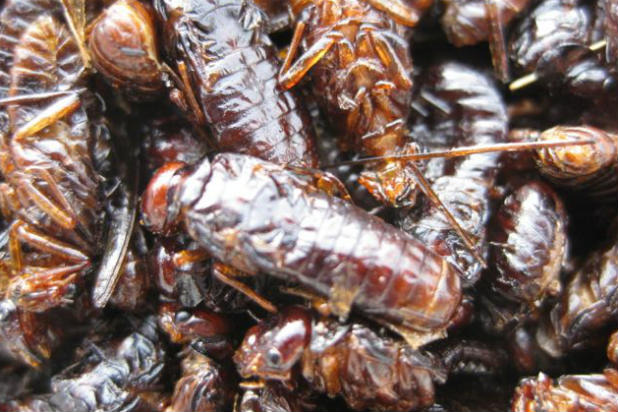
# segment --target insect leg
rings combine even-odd
[[[58,100],[43,110],[42,110],[33,118],[14,132],[13,137],[13,142],[17,142],[26,137],[31,136],[41,130],[55,123],[67,115],[72,113],[80,106],[81,102],[77,93],[74,93]]]
[[[369,37],[382,63],[393,70],[396,83],[401,87],[411,87],[412,85],[410,75],[407,71],[399,58],[386,38],[381,33],[373,31],[368,31]]]
[[[292,65],[291,62],[297,51],[304,27],[304,23],[299,23],[296,28],[294,35],[296,42],[291,45],[278,77],[279,84],[285,89],[289,89],[296,85],[309,70],[330,50],[337,40],[343,37],[341,33],[335,32],[330,32],[316,42]]]
[[[248,276],[245,273],[220,262],[215,262],[213,266],[212,272],[214,276],[222,282],[244,294],[268,312],[275,313],[277,312],[277,308],[270,302],[255,292],[245,284],[233,278],[237,277]]]
[[[77,222],[74,217],[67,213],[65,211],[62,207],[55,204],[51,201],[47,195],[42,192],[34,185],[33,176],[28,175],[21,178],[18,184],[18,189],[24,192],[35,204],[55,222],[63,228],[69,230],[74,228]]]
[[[423,0],[416,2],[418,11],[414,8],[407,5],[398,0],[365,0],[373,7],[386,13],[398,23],[406,26],[413,27],[417,24],[420,18],[420,14],[434,1],[430,0]]]
[[[21,242],[25,242],[34,248],[44,252],[49,253],[70,262],[84,263],[89,266],[90,261],[89,257],[77,249],[68,244],[60,241],[37,230],[28,224],[20,220],[16,220],[11,226],[10,231],[10,244]],[[21,257],[12,252],[20,252],[21,247],[19,249],[11,247],[11,255],[12,259],[17,259],[21,262]]]
[[[496,1],[492,0],[485,0],[485,7],[489,21],[489,43],[494,71],[498,79],[504,83],[509,81],[510,77],[509,73],[508,60],[506,52],[506,44],[504,36],[504,28],[503,26],[499,8]]]

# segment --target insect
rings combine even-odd
[[[572,0],[544,0],[532,10],[530,14],[517,25],[512,34],[509,46],[509,54],[520,71],[529,74],[513,82],[509,86],[511,90],[517,90],[541,78],[552,87],[565,87],[570,92],[580,96],[594,98],[602,95],[615,86],[615,79],[610,69],[599,60],[595,53],[606,42],[595,42],[591,35],[595,34],[592,10],[583,2]]]
[[[412,63],[407,39],[409,32],[404,25],[415,26],[422,13],[433,2],[425,0],[414,1],[412,5],[397,2],[352,0],[318,0],[312,1],[291,1],[291,8],[298,22],[291,45],[278,77],[279,82],[284,89],[292,89],[311,69],[311,79],[316,99],[342,137],[342,144],[372,156],[413,153],[417,150],[413,144],[408,144],[406,124],[412,87]],[[359,181],[380,201],[392,206],[408,206],[414,203],[417,170],[415,165],[386,160],[372,165],[361,176]],[[300,48],[304,53],[293,62]]]
[[[237,401],[235,407],[234,412],[284,412],[307,411],[317,410],[318,400],[315,394],[303,387],[290,389],[280,382],[274,381],[269,382],[260,382],[256,387],[252,387],[244,391],[241,397]],[[244,383],[242,381],[240,385],[242,387]]]
[[[458,233],[435,202],[426,202],[420,212],[414,210],[401,212],[399,220],[400,227],[425,243],[459,269],[464,285],[469,287],[479,279],[482,268],[481,262],[487,257],[488,247],[485,234],[490,211],[490,197],[499,165],[499,152],[473,155],[464,159],[432,159],[425,168],[427,179],[433,182],[432,189],[456,219],[463,224],[463,229],[471,239],[474,246],[470,246]],[[471,67],[452,62],[431,66],[419,79],[419,85],[412,103],[415,113],[409,128],[419,144],[428,149],[442,149],[460,146],[490,145],[503,142],[507,133],[507,118],[505,105],[493,81],[486,75]]]
[[[134,99],[145,99],[160,96],[165,88],[164,77],[164,70],[159,60],[158,53],[154,11],[144,3],[136,0],[118,0],[110,6],[93,22],[88,42],[89,50],[94,68],[113,86],[117,89],[122,90],[125,95]]]
[[[493,2],[485,0],[463,1],[445,0],[445,11],[441,18],[441,25],[450,43],[458,47],[472,45],[489,40],[493,64],[497,77],[502,81],[508,81],[509,75],[504,32],[506,27],[513,19],[530,5],[531,0],[505,0]]]
[[[614,243],[602,250],[592,253],[570,279],[557,305],[551,311],[550,315],[541,326],[537,335],[545,344],[544,349],[549,353],[561,355],[570,350],[586,347],[590,338],[607,326],[611,322],[616,311],[615,297],[618,273],[618,244]]]
[[[602,374],[578,375],[567,375],[559,377],[554,384],[551,378],[541,372],[536,378],[527,378],[522,380],[516,390],[512,404],[512,412],[530,412],[553,411],[573,412],[580,411],[600,412],[618,409],[618,388],[616,384],[618,377],[618,372],[614,369],[605,369]]]
[[[129,411],[152,410],[148,405],[148,398],[141,395],[155,389],[161,382],[165,365],[165,352],[157,331],[155,318],[151,316],[144,319],[133,332],[111,347],[111,351],[98,350],[95,356],[99,360],[92,365],[88,365],[88,357],[84,359],[84,369],[80,370],[79,362],[72,368],[66,370],[54,378],[50,393],[33,396],[11,403],[11,411],[52,411],[75,410],[85,411],[118,410]]]
[[[313,292],[328,298],[331,311],[344,320],[353,306],[368,315],[382,320],[400,331],[415,347],[442,334],[456,312],[461,299],[460,281],[456,271],[443,259],[412,237],[346,201],[321,191],[312,181],[313,176],[301,173],[250,156],[226,153],[218,155],[210,162],[207,158],[193,168],[180,163],[169,163],[157,171],[143,196],[142,211],[145,227],[156,233],[170,234],[181,227],[205,250],[218,259],[250,274],[261,271],[283,280],[294,281]],[[381,244],[380,250],[375,248],[375,241]]]
[[[185,349],[183,353],[183,358],[181,363],[182,375],[175,385],[171,401],[165,412],[182,412],[189,411],[212,412],[228,410],[232,404],[236,382],[232,373],[211,359],[191,349]]]
[[[7,106],[10,129],[2,144],[0,167],[5,180],[0,189],[3,215],[12,221],[9,244],[13,269],[16,275],[11,280],[7,294],[23,309],[41,311],[66,303],[73,286],[78,283],[90,265],[99,236],[98,229],[102,216],[99,195],[99,177],[94,169],[93,156],[90,152],[92,143],[86,110],[82,105],[87,103],[77,90],[83,69],[77,46],[67,29],[52,16],[44,14],[25,29],[15,50],[8,93],[9,97],[69,90],[66,95],[49,101],[37,99],[33,102],[23,102]],[[47,262],[41,265],[25,260],[22,250],[23,243],[49,256]],[[49,48],[38,47],[51,41]]]
[[[165,49],[175,65],[184,86],[184,94],[195,119],[201,124],[207,124],[217,148],[222,151],[229,151],[253,155],[277,163],[308,167],[317,167],[317,159],[309,117],[298,98],[291,92],[276,88],[278,64],[276,53],[263,29],[263,15],[252,3],[235,0],[182,1],[158,0],[154,3],[162,21]]]
[[[508,355],[503,349],[496,345],[474,340],[461,339],[453,342],[446,343],[439,349],[437,354],[444,364],[449,376],[454,375],[496,375],[504,373],[507,363]],[[435,354],[435,349],[431,351]]]
[[[558,140],[566,140],[582,138],[592,140],[595,144],[579,147],[573,147],[547,148],[536,151],[534,156],[538,169],[543,176],[556,185],[564,188],[571,193],[585,196],[596,203],[614,203],[618,192],[618,135],[603,130],[592,126],[585,125],[581,126],[557,126],[541,132],[533,130],[515,130],[510,133],[517,135],[516,139],[525,139],[529,141]]]
[[[245,377],[256,376],[266,379],[285,381],[291,379],[291,369],[299,362],[302,375],[312,388],[331,397],[341,395],[353,410],[383,410],[406,411],[432,405],[434,396],[434,382],[444,382],[446,374],[439,362],[430,355],[419,352],[404,344],[378,335],[370,329],[359,324],[343,325],[328,319],[316,319],[306,310],[300,307],[288,307],[279,313],[249,329],[234,357],[239,373]]]
[[[214,357],[218,359],[222,359],[233,353],[233,348],[230,337],[232,331],[231,320],[221,315],[200,309],[190,309],[182,308],[178,305],[173,303],[164,303],[159,306],[158,322],[161,329],[167,333],[171,342],[179,344],[190,344],[194,349],[198,349],[202,352]]]
[[[560,274],[568,256],[567,227],[567,216],[563,203],[551,187],[539,181],[532,181],[519,187],[506,197],[497,213],[490,238],[492,246],[492,271],[487,279],[491,289],[509,300],[523,303],[532,309],[539,307],[546,296],[558,296],[561,291]]]

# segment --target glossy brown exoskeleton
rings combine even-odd
[[[95,356],[100,358],[93,364],[87,364],[84,370],[76,370],[74,366],[53,379],[50,394],[38,395],[14,402],[12,406],[14,411],[47,411],[55,411],[76,410],[90,412],[105,410],[141,411],[153,409],[148,404],[147,392],[156,390],[161,383],[166,360],[163,345],[158,335],[155,317],[148,317],[139,326],[136,332],[132,333],[112,347],[99,350]]]
[[[92,133],[87,112],[88,98],[78,90],[83,80],[84,69],[77,45],[68,29],[47,10],[25,29],[13,51],[13,58],[8,87],[7,98],[27,100],[7,105],[8,123],[3,132],[0,166],[5,182],[0,186],[2,214],[11,222],[9,247],[11,252],[11,262],[14,275],[6,293],[23,309],[41,311],[68,302],[76,284],[80,283],[96,252],[102,218],[102,203],[99,194],[101,178],[95,171]],[[39,252],[40,261],[31,261],[23,250],[23,244]],[[58,97],[27,99],[27,95],[56,93],[61,92]]]
[[[278,69],[276,53],[263,29],[263,14],[251,2],[235,0],[210,0],[206,1],[190,0],[156,0],[156,6],[162,21],[164,42],[168,54],[185,85],[184,91],[185,99],[198,123],[207,124],[218,149],[222,150],[248,154],[281,164],[291,163],[297,166],[315,167],[317,163],[313,139],[313,133],[309,119],[299,99],[291,92],[278,89],[276,77]]]
[[[598,251],[593,252],[571,278],[566,286],[558,304],[553,308],[548,318],[541,327],[539,336],[544,344],[544,349],[549,353],[561,355],[570,350],[586,347],[590,338],[600,332],[612,322],[618,310],[616,301],[618,290],[618,244],[614,244]]]
[[[534,159],[541,174],[555,185],[565,188],[569,192],[580,196],[584,196],[595,203],[615,203],[618,196],[618,134],[610,133],[595,127],[587,125],[581,126],[557,126],[541,132],[530,130],[515,130],[518,139],[523,138],[532,141],[563,140],[581,139],[592,140],[595,144],[577,147],[571,146],[541,149],[535,152]]]
[[[417,148],[407,141],[406,120],[408,116],[412,85],[411,73],[412,69],[408,38],[409,30],[404,26],[414,26],[425,9],[431,5],[432,0],[417,0],[410,5],[399,1],[373,0],[323,0],[307,1],[293,0],[290,5],[298,22],[290,50],[279,76],[279,83],[286,89],[292,88],[310,71],[314,94],[332,124],[343,137],[342,144],[348,148],[374,156],[413,153]],[[413,204],[416,192],[415,165],[386,160],[373,165],[361,175],[360,182],[379,200],[389,205],[404,206]],[[292,64],[299,46],[304,53]]]
[[[441,19],[441,25],[451,43],[458,47],[472,45],[489,40],[494,68],[499,79],[506,82],[509,78],[508,65],[508,58],[506,54],[505,33],[510,22],[519,14],[531,4],[532,0],[502,0],[498,1],[478,0],[467,1],[445,0],[446,7]]]
[[[513,301],[522,303],[531,308],[538,307],[546,296],[556,296],[561,292],[560,274],[568,255],[567,228],[567,217],[562,201],[551,187],[539,181],[533,181],[518,188],[505,198],[496,216],[490,239],[492,246],[492,266],[489,274],[486,278],[492,290]]]
[[[587,2],[576,0],[544,0],[538,5],[517,25],[512,34],[509,46],[510,57],[522,73],[534,73],[534,79],[538,78],[554,87],[564,87],[572,93],[585,97],[596,98],[615,87],[615,78],[611,69],[604,64],[590,47],[598,41],[594,23],[594,15],[591,7]]]
[[[486,75],[471,67],[453,61],[431,66],[419,79],[419,87],[411,104],[415,112],[410,128],[418,143],[430,149],[448,149],[459,146],[472,146],[501,143],[505,140],[507,131],[507,118],[505,105],[494,82]],[[499,153],[485,153],[454,160],[432,159],[425,168],[425,174],[433,183],[433,190],[460,223],[463,229],[476,245],[476,249],[483,258],[487,258],[486,226],[489,218],[491,195],[499,165]],[[443,212],[434,202],[426,202],[421,210],[406,211],[401,214],[400,223],[401,228],[421,240],[459,269],[465,285],[473,285],[479,278],[482,266],[461,237],[453,228]]]
[[[618,409],[618,372],[614,369],[607,369],[601,374],[579,375],[567,375],[559,377],[555,382],[545,374],[541,373],[535,378],[527,378],[522,380],[516,390],[512,404],[512,412],[540,412],[545,411],[578,412],[582,411],[595,412],[606,412]]]
[[[153,98],[161,95],[165,86],[162,66],[158,56],[158,42],[155,24],[155,18],[153,10],[146,4],[137,0],[118,0],[105,10],[92,25],[88,44],[94,68],[114,87],[122,91],[127,97],[134,99]]]
[[[234,394],[235,384],[234,375],[211,359],[191,349],[186,349],[183,354],[183,359],[181,363],[182,375],[176,383],[170,404],[164,412],[185,412],[189,411],[210,412],[215,412],[227,410],[231,407]]]
[[[266,379],[288,381],[292,378],[292,368],[299,362],[302,375],[312,388],[332,396],[341,395],[353,410],[380,410],[407,411],[432,405],[434,395],[434,382],[443,382],[446,376],[442,365],[431,356],[414,350],[404,343],[380,336],[365,326],[358,324],[343,325],[334,320],[314,318],[308,310],[298,307],[288,307],[279,314],[259,323],[248,331],[241,346],[234,356],[240,374],[245,377],[257,376]]]
[[[188,309],[172,303],[164,303],[159,306],[158,322],[161,329],[166,332],[171,342],[178,344],[190,344],[193,348],[218,359],[226,357],[234,353],[230,337],[232,333],[232,320],[216,313],[200,309]]]
[[[245,155],[222,154],[191,168],[179,163],[169,163],[156,173],[143,196],[142,210],[144,223],[152,232],[169,234],[181,227],[211,255],[248,273],[263,272],[283,280],[296,282],[303,287],[328,298],[332,312],[344,319],[353,307],[398,329],[416,346],[441,335],[456,312],[461,299],[460,277],[449,264],[419,241],[346,201],[324,192],[315,185],[312,176]]]

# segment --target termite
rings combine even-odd
[[[457,310],[461,297],[460,281],[455,269],[421,242],[348,202],[323,191],[314,184],[313,176],[245,155],[219,154],[211,161],[206,159],[192,168],[180,163],[169,163],[157,171],[143,196],[142,210],[144,225],[155,233],[170,234],[182,227],[205,251],[220,260],[250,274],[263,272],[284,280],[294,281],[314,292],[328,298],[333,313],[345,319],[353,306],[368,316],[378,318],[399,330],[415,347],[442,334]],[[374,242],[379,242],[380,248],[376,250]]]
[[[446,377],[444,366],[433,356],[414,350],[406,344],[378,335],[369,328],[359,324],[343,325],[334,320],[316,318],[307,309],[292,306],[283,310],[278,314],[257,324],[249,330],[234,357],[239,373],[246,378],[254,376],[269,380],[290,381],[293,367],[298,363],[303,377],[314,390],[324,393],[331,397],[341,395],[353,410],[378,410],[409,411],[432,405],[434,397],[434,382],[444,382]],[[381,373],[371,373],[379,369]]]

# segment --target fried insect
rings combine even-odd
[[[188,309],[172,303],[164,303],[159,306],[158,320],[160,328],[167,333],[171,342],[179,344],[190,344],[193,348],[218,359],[222,359],[232,354],[233,350],[230,336],[232,332],[231,320],[221,315],[200,309]]]
[[[599,60],[595,52],[600,46],[596,43],[593,11],[585,2],[576,0],[544,0],[513,30],[509,46],[511,58],[522,73],[530,73],[510,84],[511,90],[515,90],[539,79],[543,80],[553,87],[565,87],[572,93],[585,97],[596,98],[614,87],[616,82],[612,71]]]
[[[181,364],[182,376],[176,383],[170,404],[164,412],[185,412],[189,411],[214,412],[229,410],[234,396],[235,380],[232,374],[209,358],[191,349],[184,350],[184,356]]]
[[[94,24],[90,33],[88,45],[94,67],[115,88],[121,90],[128,97],[134,99],[154,98],[160,95],[165,87],[163,76],[163,70],[158,55],[157,39],[154,12],[149,6],[137,0],[118,0],[104,11]]]
[[[155,4],[163,24],[163,35],[167,53],[174,62],[184,85],[183,93],[194,118],[201,124],[207,124],[218,149],[252,155],[281,164],[291,163],[297,166],[317,167],[317,160],[309,117],[295,93],[278,89],[276,78],[278,67],[276,53],[263,29],[263,14],[251,3],[238,0],[210,0],[206,1],[186,0],[157,0]]]
[[[116,345],[111,351],[103,350],[98,351],[99,360],[93,365],[87,365],[86,370],[77,371],[69,369],[52,380],[51,393],[35,396],[12,403],[13,410],[21,412],[30,411],[57,411],[76,410],[90,412],[105,410],[139,411],[152,409],[147,407],[147,392],[154,390],[161,381],[165,365],[165,353],[158,334],[154,317],[148,317],[139,326],[136,332],[130,334]]]
[[[64,96],[51,99],[39,99],[8,105],[9,129],[3,139],[0,155],[0,167],[5,180],[0,187],[2,214],[12,222],[9,241],[12,269],[15,274],[8,288],[7,295],[23,309],[40,311],[69,302],[72,290],[82,279],[96,250],[103,213],[99,193],[100,176],[95,172],[93,161],[96,155],[91,152],[93,144],[88,116],[84,107],[88,103],[77,89],[84,71],[77,46],[67,29],[51,15],[43,14],[24,31],[19,44],[15,47],[8,96],[17,98],[27,95],[67,91]],[[30,261],[22,250],[23,243],[36,250],[43,256],[39,263]]]
[[[313,182],[314,176],[244,155],[222,154],[191,168],[179,163],[169,163],[156,173],[143,196],[142,210],[145,226],[155,233],[170,233],[182,227],[202,247],[216,258],[250,274],[263,272],[286,281],[293,281],[310,290],[328,298],[331,311],[343,319],[354,306],[366,315],[380,319],[398,330],[414,347],[443,335],[450,319],[455,315],[461,299],[460,281],[456,271],[444,260],[419,241],[346,201],[323,192]]]
[[[305,309],[298,307],[288,307],[279,314],[259,323],[248,331],[241,346],[234,357],[239,373],[244,377],[256,376],[267,379],[290,381],[295,364],[300,363],[301,374],[312,388],[331,397],[340,395],[353,410],[379,410],[408,411],[432,405],[434,396],[434,382],[444,382],[446,374],[439,362],[430,355],[416,351],[404,343],[381,337],[370,329],[359,324],[343,325],[330,319],[316,319]]]
[[[546,130],[541,133],[533,130],[516,130],[512,132],[517,134],[516,139],[524,138],[529,141],[566,140],[583,138],[587,140],[592,140],[594,144],[585,146],[550,148],[538,150],[534,158],[537,164],[538,169],[543,176],[556,185],[565,188],[570,194],[584,195],[590,200],[597,204],[602,203],[615,203],[618,196],[618,135],[600,129],[592,126],[584,125],[582,126],[557,126]]]
[[[441,25],[450,43],[458,47],[477,44],[489,40],[494,68],[498,78],[502,81],[507,81],[509,77],[508,62],[504,33],[509,23],[519,14],[531,4],[532,0],[503,0],[499,1],[477,0],[467,1],[445,0],[446,7],[441,19]]]
[[[532,181],[516,189],[506,198],[498,211],[490,238],[492,249],[492,270],[486,279],[492,290],[499,293],[507,299],[525,304],[530,308],[538,308],[546,296],[558,296],[561,291],[560,274],[568,255],[567,228],[567,216],[562,201],[549,186],[538,181]]]
[[[475,69],[458,63],[448,62],[431,67],[419,78],[419,87],[411,104],[415,112],[410,128],[418,143],[429,149],[448,149],[458,146],[474,146],[501,143],[506,139],[507,123],[506,107],[494,83],[489,77]],[[432,159],[425,168],[426,177],[433,182],[433,190],[461,225],[475,245],[477,252],[483,259],[487,258],[486,226],[489,218],[490,206],[490,193],[494,185],[499,163],[500,153],[475,154],[464,159]],[[425,243],[459,269],[464,285],[472,285],[479,279],[482,267],[480,261],[447,219],[442,210],[433,202],[426,202],[421,212],[413,210],[402,212],[399,221],[400,227]]]
[[[561,356],[567,351],[584,347],[589,343],[589,339],[611,323],[617,312],[616,298],[618,290],[618,244],[614,243],[603,250],[592,253],[581,267],[573,276],[567,285],[559,302],[552,310],[547,320],[542,324],[538,334],[544,350],[556,357]]]
[[[547,375],[540,373],[537,378],[527,378],[521,381],[516,390],[512,405],[512,412],[533,412],[550,411],[573,412],[585,411],[594,412],[604,412],[618,409],[618,372],[614,369],[606,369],[602,374],[580,375],[568,375],[562,376],[554,383]]]
[[[303,388],[288,388],[282,383],[274,381],[260,383],[259,387],[246,390],[241,397],[236,403],[234,412],[299,412],[312,411],[317,409],[316,398],[315,394]]]
[[[292,10],[298,21],[290,49],[278,78],[281,85],[287,89],[294,87],[311,69],[311,79],[316,98],[333,125],[342,136],[342,145],[373,156],[413,153],[417,150],[413,144],[407,144],[406,120],[408,116],[412,85],[411,73],[412,65],[408,43],[409,31],[403,25],[414,26],[422,13],[432,2],[427,0],[415,1],[413,7],[398,1],[329,0],[303,1],[291,1]],[[384,161],[365,170],[359,181],[379,200],[389,205],[406,206],[414,203],[416,183],[414,165],[391,161]],[[304,53],[292,65],[292,61],[300,47]]]

